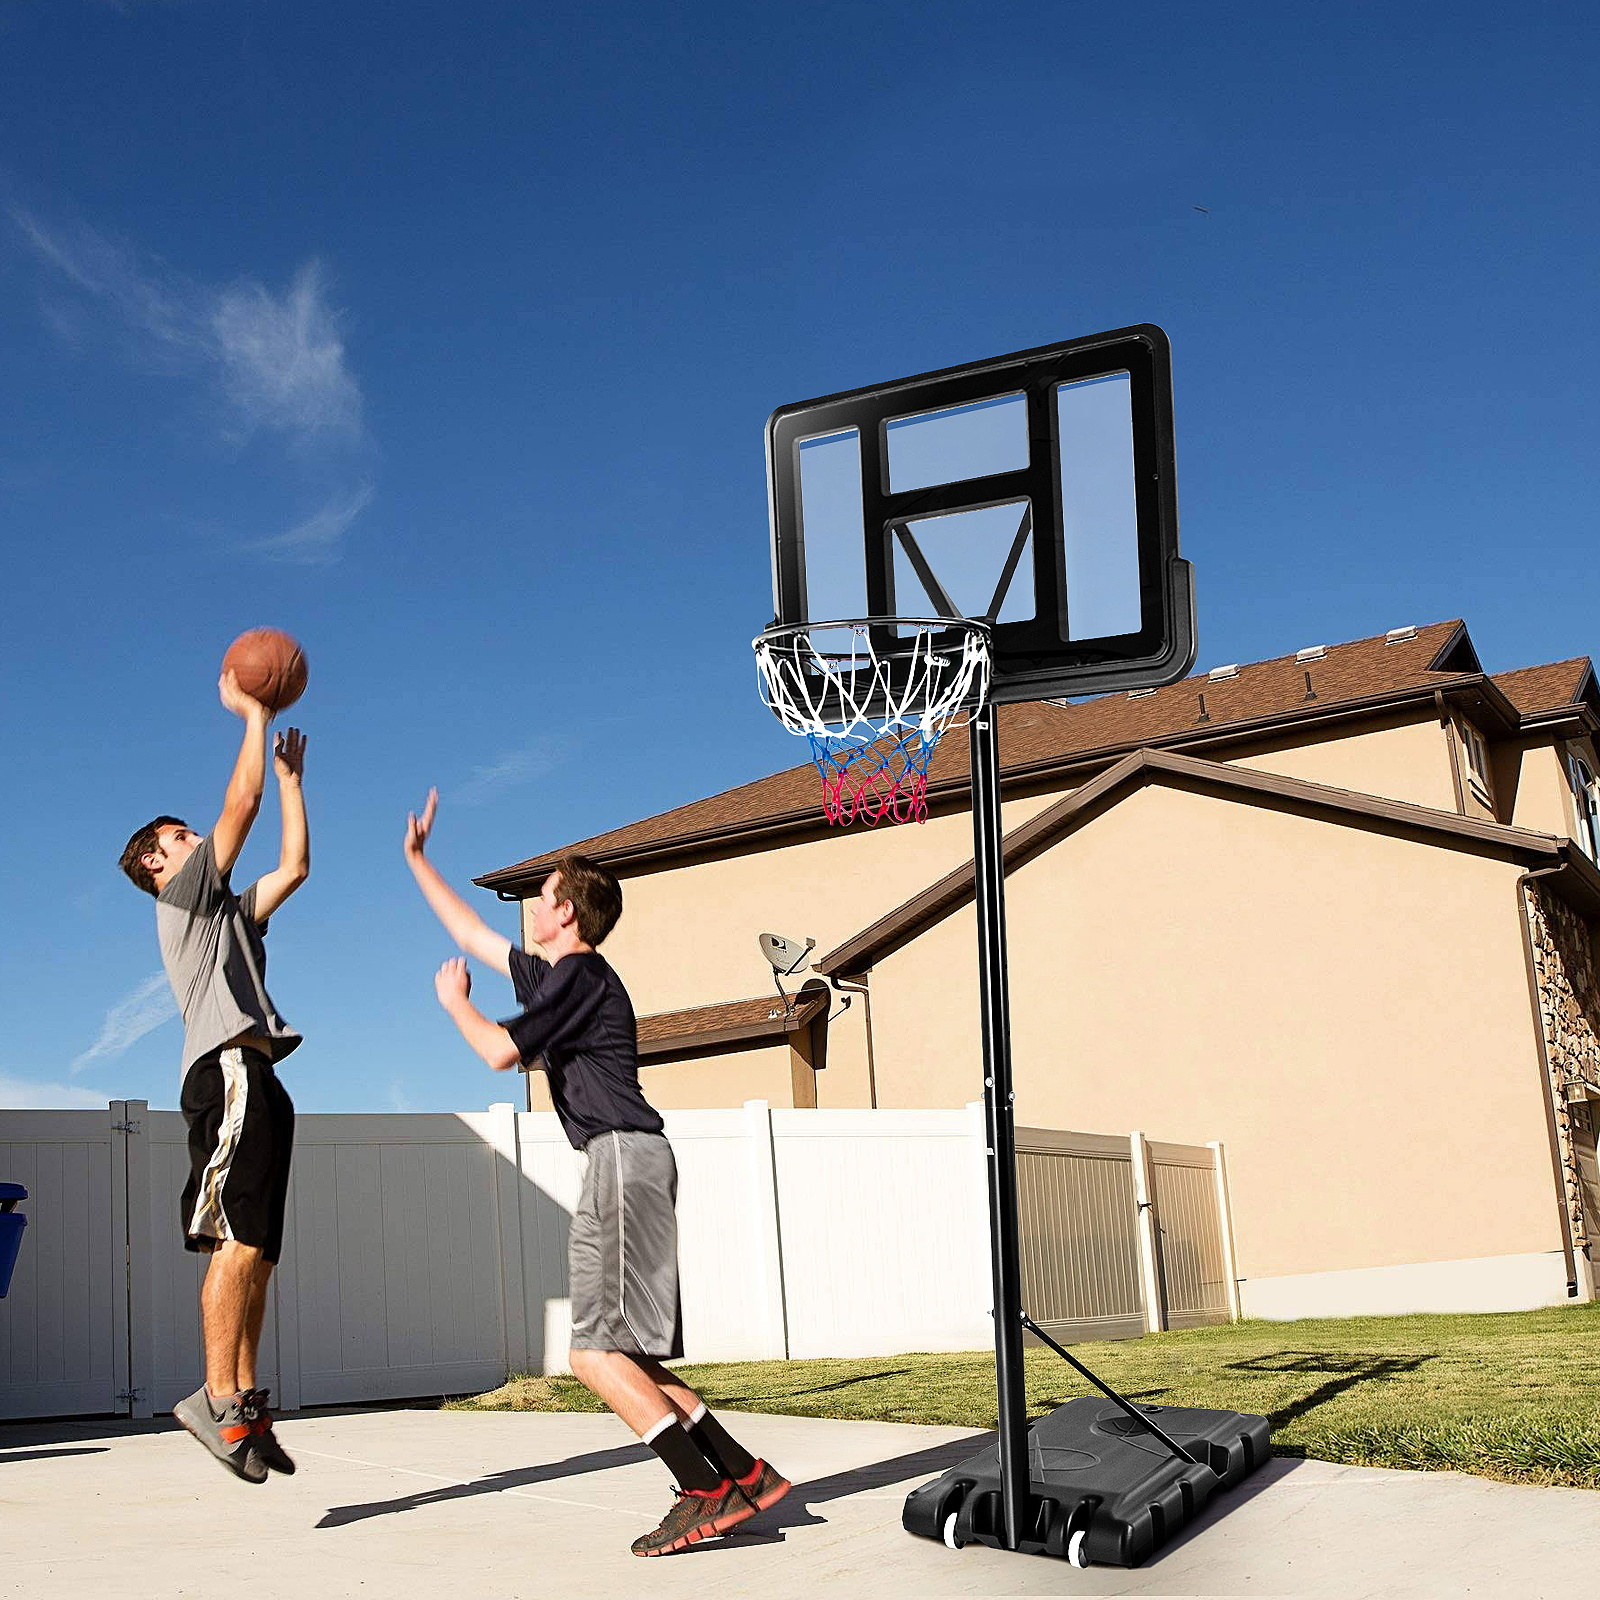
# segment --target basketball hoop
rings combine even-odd
[[[872,618],[771,626],[753,641],[763,700],[790,732],[805,735],[822,781],[824,813],[835,825],[922,822],[927,818],[927,772],[938,741],[960,714],[983,702],[990,676],[990,630],[986,624],[962,618]],[[821,649],[813,634],[837,635],[837,648]]]

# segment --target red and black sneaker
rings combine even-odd
[[[297,1465],[284,1449],[273,1431],[273,1420],[268,1407],[270,1390],[263,1388],[246,1391],[241,1395],[241,1406],[244,1414],[250,1422],[252,1448],[264,1466],[283,1475],[294,1475]]]
[[[634,1541],[631,1548],[634,1555],[646,1557],[662,1556],[724,1533],[753,1516],[756,1509],[732,1480],[724,1479],[717,1488],[709,1490],[691,1490],[675,1489],[676,1501],[658,1528]]]
[[[757,1459],[751,1471],[746,1477],[736,1480],[736,1485],[755,1511],[762,1511],[776,1504],[790,1491],[792,1484],[763,1460]]]

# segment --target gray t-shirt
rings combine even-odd
[[[240,898],[233,894],[226,875],[218,873],[213,841],[208,835],[156,897],[157,931],[165,968],[185,1024],[183,1073],[205,1055],[248,1033],[269,1041],[271,1059],[280,1060],[298,1046],[302,1037],[280,1019],[264,987],[266,923],[257,924],[254,914],[256,886],[251,884]]]

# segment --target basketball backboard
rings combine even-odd
[[[768,419],[767,450],[776,626],[874,618],[972,619],[988,623],[992,663],[988,697],[993,704],[1159,686],[1184,676],[1195,655],[1191,567],[1178,554],[1170,347],[1161,328],[1141,325],[781,407]],[[872,631],[879,654],[892,655],[898,630],[888,623]]]

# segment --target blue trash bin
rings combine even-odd
[[[7,1295],[27,1220],[26,1215],[15,1210],[17,1203],[28,1198],[27,1191],[21,1184],[0,1182],[0,1299]]]

